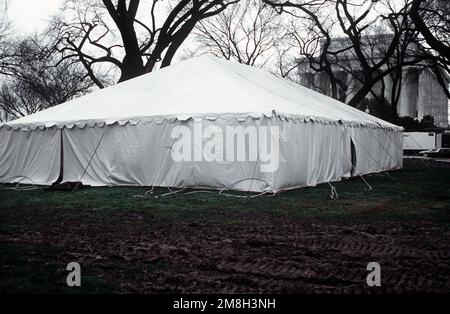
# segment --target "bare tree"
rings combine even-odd
[[[416,28],[424,38],[428,45],[446,59],[450,64],[450,4],[448,1],[438,0],[413,0],[409,13],[413,22],[414,22]]]
[[[347,47],[340,47],[334,51],[330,48],[332,41],[332,29],[334,24],[330,18],[330,14],[323,16],[321,12],[332,10],[330,4],[324,1],[313,1],[308,3],[307,7],[300,6],[300,14],[287,9],[283,6],[279,6],[280,12],[285,12],[301,21],[298,24],[293,23],[287,36],[292,44],[297,50],[299,55],[297,65],[305,67],[305,65],[314,72],[326,75],[327,81],[325,85],[331,88],[331,96],[336,99],[342,99],[346,95],[343,93],[339,94],[339,89],[345,89],[345,82],[335,75],[333,61],[339,53],[348,51]],[[318,90],[324,93],[328,93],[323,86],[319,86],[313,79],[310,83]],[[289,6],[295,7],[295,5],[289,3]]]
[[[120,73],[120,81],[124,81],[142,74],[150,72],[160,63],[160,67],[164,67],[170,64],[175,54],[185,40],[192,31],[198,22],[220,13],[230,5],[240,0],[180,0],[163,8],[163,0],[151,0],[147,8],[138,0],[105,0],[83,1],[67,0],[66,5],[66,14],[62,14],[53,24],[54,29],[60,30],[55,49],[61,53],[61,60],[76,59],[84,66],[91,79],[101,88],[105,86],[97,79],[95,67],[100,64],[106,64],[114,66]],[[163,13],[166,8],[168,13]]]
[[[50,64],[55,63],[53,55],[48,55],[45,49],[41,46],[42,38],[29,38],[21,41],[15,45],[15,49],[16,53],[15,60],[21,66],[14,69],[13,73],[8,77],[0,87],[0,108],[3,113],[3,120],[14,118],[18,118],[59,104],[86,93],[90,91],[94,84],[90,79],[83,68],[69,61],[65,61],[61,63],[56,67]]]
[[[17,67],[14,56],[15,56],[15,52],[12,45],[13,41],[11,37],[11,27],[10,23],[7,18],[7,9],[8,9],[6,0],[0,0],[0,75],[10,75],[12,70]]]
[[[213,17],[199,22],[194,30],[195,39],[199,44],[199,49],[200,53],[207,53],[230,60],[233,59],[243,64],[264,66],[276,53],[276,48],[280,43],[285,31],[283,25],[281,17],[270,7],[257,0],[242,0],[241,2],[232,6]]]
[[[450,75],[450,2],[443,0],[412,0],[411,7],[409,13],[417,31],[420,33],[423,43],[420,43],[422,48],[427,53],[432,64],[431,69],[447,95],[450,99],[450,92],[448,86],[448,78]]]
[[[447,59],[432,48],[420,34],[411,17],[413,6],[417,0],[402,0],[356,1],[336,0],[332,1],[318,0],[308,0],[284,1],[262,0],[278,9],[280,13],[284,13],[295,17],[301,24],[300,32],[296,27],[289,34],[299,51],[298,65],[308,71],[313,71],[322,77],[318,81],[309,82],[314,88],[342,101],[346,100],[351,106],[357,106],[369,94],[381,104],[387,102],[381,95],[385,95],[385,79],[389,77],[393,84],[388,101],[391,105],[393,118],[397,115],[396,109],[400,96],[401,87],[404,80],[403,69],[408,66],[413,66],[418,71],[431,70],[446,93],[450,97],[448,86],[449,67]],[[427,0],[419,7],[420,17],[428,23],[430,32],[443,43],[449,43],[448,18],[448,2],[436,0]],[[349,75],[336,75],[344,72]]]
[[[338,99],[343,100],[348,96],[350,87],[348,83],[336,75],[336,68],[351,75],[353,80],[358,81],[357,88],[350,93],[351,97],[347,104],[357,106],[368,94],[373,93],[373,87],[387,76],[405,66],[417,64],[425,59],[423,54],[415,53],[400,58],[399,47],[403,47],[403,53],[408,48],[415,31],[411,27],[408,15],[408,0],[399,6],[392,5],[392,1],[357,1],[337,0],[333,1],[317,0],[307,0],[285,1],[263,0],[280,11],[306,21],[304,33],[291,33],[301,48],[301,55],[309,62],[310,68],[319,73],[324,73],[327,78],[327,83],[331,88],[331,96]],[[388,36],[382,37],[382,43],[378,32],[380,26],[387,30]],[[383,12],[376,10],[376,6],[383,6]],[[332,33],[342,34],[337,39]]]

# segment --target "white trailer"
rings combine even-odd
[[[403,150],[423,150],[432,149],[436,148],[436,132],[403,132]]]

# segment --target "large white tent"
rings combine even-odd
[[[49,185],[62,174],[64,181],[78,181],[92,186],[112,185],[184,187],[278,192],[282,190],[340,180],[345,177],[402,168],[402,132],[401,128],[263,70],[229,61],[204,56],[185,61],[93,93],[43,111],[0,125],[0,182],[19,182]]]

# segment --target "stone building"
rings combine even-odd
[[[382,96],[390,103],[392,92],[399,92],[399,99],[397,103],[397,112],[400,117],[412,117],[421,121],[425,115],[432,115],[436,125],[443,127],[448,127],[449,112],[448,99],[443,89],[430,69],[422,67],[409,66],[402,69],[401,84],[397,84],[394,91],[395,82],[395,78],[389,75],[385,76],[383,80],[377,83],[372,90],[367,96],[367,98],[374,98],[374,94],[380,97]],[[332,66],[333,74],[339,79],[343,81],[346,87],[341,99],[348,102],[359,88],[361,84],[357,78],[362,74],[357,59],[348,52],[338,54],[338,62]],[[317,72],[310,68],[309,62],[300,62],[298,71],[300,78],[300,83],[306,87],[331,96],[331,87],[328,76],[322,72]],[[348,39],[344,38],[334,38],[328,51],[337,51],[348,45]],[[381,58],[383,54],[382,49],[367,45],[370,54],[374,59]],[[388,42],[390,35],[378,35],[378,38],[371,38],[370,42],[384,43],[382,41]],[[387,69],[381,68],[380,71]]]

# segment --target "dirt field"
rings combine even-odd
[[[330,200],[328,185],[287,192],[278,197],[252,200],[220,197],[213,194],[198,194],[157,199],[142,199],[143,188],[93,188],[72,193],[37,191],[0,191],[0,253],[1,267],[0,292],[35,292],[206,293],[365,293],[450,292],[450,168],[435,166],[431,169],[408,165],[410,169],[391,173],[394,182],[384,175],[366,176],[374,191],[367,191],[363,182],[357,178],[336,184],[339,200]],[[72,261],[80,263],[82,270],[82,288],[66,287],[66,264]],[[369,288],[366,284],[366,264],[373,261],[381,265],[381,287]]]

